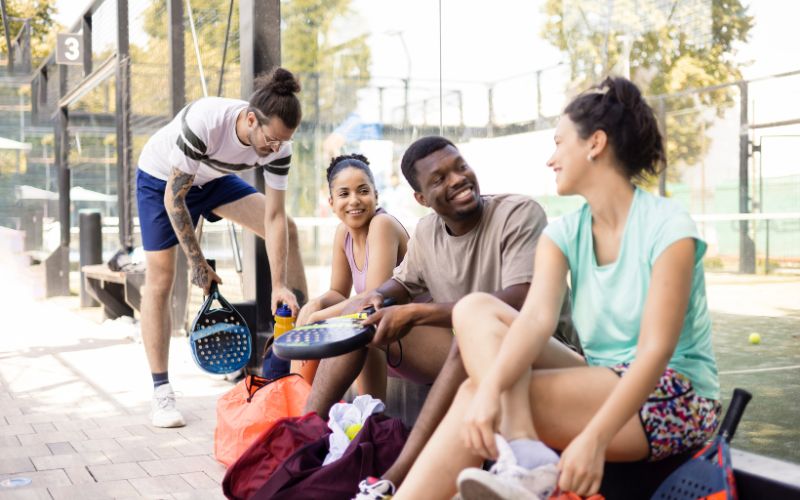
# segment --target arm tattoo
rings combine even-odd
[[[194,231],[194,226],[185,199],[187,193],[192,186],[194,175],[188,174],[174,167],[171,176],[167,184],[168,193],[172,201],[165,208],[182,248],[190,263],[192,271],[192,283],[203,288],[208,285],[209,279],[204,257]]]

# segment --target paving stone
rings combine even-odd
[[[43,471],[27,472],[20,474],[0,474],[0,480],[6,479],[12,477],[25,477],[31,479],[31,487],[34,488],[67,485],[71,484],[69,479],[63,469],[57,469],[55,470],[47,470]]]
[[[88,466],[72,466],[68,467],[65,467],[64,470],[72,483],[73,484],[77,484],[94,483],[98,481],[94,478],[91,474],[87,467]]]
[[[77,452],[95,451],[99,451],[103,452],[108,451],[118,450],[122,449],[121,445],[113,438],[105,438],[103,439],[95,439],[75,442],[71,444]]]
[[[63,415],[51,413],[35,413],[31,414],[23,414],[6,416],[10,424],[21,424],[26,423],[30,424],[39,423],[51,423],[55,421],[67,421],[67,417]]]
[[[113,463],[139,462],[156,460],[164,457],[160,457],[148,448],[141,447],[143,448],[131,448],[111,450],[107,450],[103,452],[109,459]]]
[[[220,482],[213,479],[210,476],[203,472],[192,472],[179,475],[195,489],[206,490],[217,488],[221,490]]]
[[[98,429],[99,425],[92,420],[88,419],[76,419],[76,420],[60,422],[54,422],[54,425],[58,431],[78,431],[94,429]]]
[[[64,432],[50,432],[31,434],[21,434],[18,436],[19,440],[23,446],[26,446],[34,444],[43,444],[59,442],[69,442],[82,441],[87,439],[86,435],[80,431]]]
[[[0,457],[9,459],[11,458],[26,457],[47,456],[52,454],[46,445],[40,444],[38,445],[33,445],[24,447],[20,446],[0,446]]]
[[[189,457],[157,460],[153,461],[143,462],[139,464],[152,476],[157,476],[177,474],[202,471],[208,473],[207,469],[213,470],[216,465],[215,461],[209,457],[204,456],[198,457]]]
[[[124,463],[105,465],[96,465],[88,466],[88,469],[91,474],[98,482],[119,480],[146,477],[148,473],[136,463],[135,462]]]
[[[206,439],[204,442],[198,443],[189,443],[182,445],[175,446],[175,448],[181,455],[186,456],[210,455],[213,454],[213,443]]]
[[[23,472],[30,472],[36,470],[28,457],[18,457],[14,458],[0,458],[0,474],[15,474]]]
[[[22,423],[18,424],[12,424],[0,425],[0,436],[9,436],[30,434],[34,434],[36,432],[31,425],[27,423]]]
[[[0,490],[0,500],[53,500],[47,488],[37,488],[30,486],[24,486],[26,487],[4,490]]]
[[[48,488],[53,500],[88,500],[116,498],[131,498],[140,496],[137,491],[130,482],[124,480],[99,483],[87,483],[75,485],[55,487]]]
[[[53,455],[57,455],[74,454],[78,451],[68,442],[60,442],[58,443],[50,443],[46,444],[47,447]]]
[[[209,462],[209,466],[203,470],[209,476],[220,484],[225,476],[227,468],[223,465],[212,458],[210,458]]]
[[[46,457],[35,457],[31,459],[38,470],[61,469],[71,466],[80,466],[104,464],[110,463],[110,461],[102,452],[86,452],[82,453],[50,456]]]
[[[129,480],[139,493],[146,496],[156,496],[160,497],[175,493],[191,491],[195,489],[179,475],[165,475],[165,476],[134,479]]]
[[[35,423],[31,424],[36,432],[38,433],[53,432],[57,431],[57,430],[54,424],[50,422],[45,422],[41,423]]]
[[[163,446],[159,447],[148,448],[160,459],[180,458],[184,456],[175,448],[168,446]]]
[[[172,498],[176,500],[225,500],[225,497],[220,486],[216,488],[197,490],[175,493],[172,494]]]
[[[103,428],[86,429],[80,430],[90,439],[117,438],[130,436],[131,435],[128,431],[121,427],[105,427]]]
[[[21,447],[21,444],[18,438],[14,435],[4,436],[6,435],[0,435],[0,447],[6,448],[15,447]]]

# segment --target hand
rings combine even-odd
[[[376,347],[383,346],[387,346],[399,340],[409,333],[414,324],[414,305],[409,305],[393,306],[380,308],[380,302],[375,312],[367,317],[361,324],[365,326],[377,325],[375,334],[369,345]]]
[[[489,460],[497,460],[498,454],[495,439],[495,433],[499,426],[501,418],[501,390],[492,384],[484,381],[475,393],[464,415],[462,431],[462,438],[466,447],[483,458]]]
[[[601,484],[606,446],[600,440],[596,434],[590,431],[585,430],[575,437],[562,453],[558,466],[560,472],[558,486],[562,491],[569,491],[585,497],[597,493]]]
[[[192,267],[191,283],[203,289],[203,292],[206,296],[210,294],[212,283],[222,284],[222,279],[218,276],[204,258],[201,264]]]
[[[374,309],[379,309],[384,296],[376,291],[373,291],[362,297],[354,297],[348,300],[347,304],[340,313],[342,315],[354,314],[363,311],[364,309],[377,302],[378,306]]]
[[[274,315],[280,302],[288,306],[291,310],[294,317],[298,314],[299,308],[295,294],[287,287],[283,285],[277,286],[273,285],[271,301],[271,310]]]
[[[297,327],[303,326],[314,322],[312,318],[321,308],[320,302],[316,300],[311,300],[306,305],[301,308],[297,316],[295,323]]]

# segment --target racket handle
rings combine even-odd
[[[390,298],[385,298],[382,302],[381,307],[388,307],[396,304],[396,300],[394,298],[388,297]],[[369,306],[362,311],[368,315],[372,314],[375,312],[375,308],[373,306]]]
[[[745,409],[753,395],[744,389],[736,388],[734,391],[733,396],[719,431],[719,435],[729,444],[734,435]]]

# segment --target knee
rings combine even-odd
[[[170,272],[167,270],[152,270],[148,269],[146,274],[145,287],[146,293],[152,296],[165,296],[171,293],[172,286],[174,279],[174,271]]]
[[[476,312],[482,309],[485,309],[486,305],[497,299],[490,294],[482,292],[476,292],[468,295],[459,300],[453,308],[453,321],[457,332],[458,328],[457,322],[463,325],[474,319]]]

